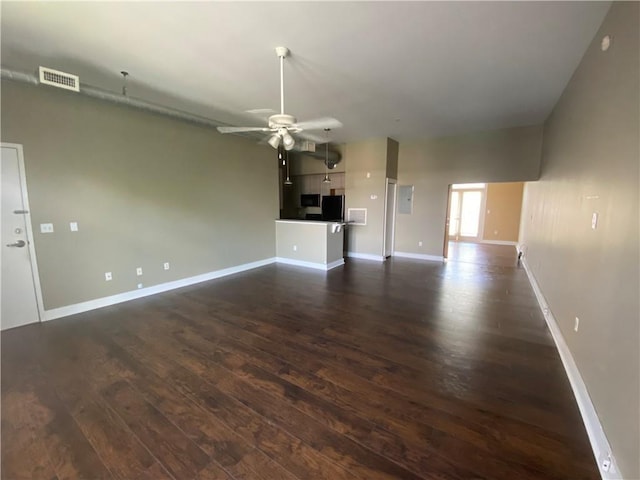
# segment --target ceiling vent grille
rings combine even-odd
[[[45,84],[60,88],[79,92],[79,77],[71,74],[40,66],[39,69],[39,81],[41,84]]]

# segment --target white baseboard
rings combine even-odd
[[[281,257],[276,257],[276,262],[285,264],[326,271],[337,267],[344,264],[344,259],[340,259],[335,261],[328,264],[316,263]]]
[[[370,260],[379,261],[381,262],[385,260],[385,257],[380,255],[376,255],[368,254],[353,252],[347,252],[347,256],[351,258]]]
[[[521,262],[524,267],[559,353],[570,383],[584,423],[599,470],[602,478],[607,480],[621,478],[615,459],[586,386],[573,357],[555,318],[551,311],[534,275],[531,271],[524,257]],[[603,464],[608,458],[611,463],[607,472],[603,468]]]
[[[178,280],[110,296],[66,306],[44,311],[44,316],[43,321],[48,321],[108,306],[168,291],[237,273],[274,263],[276,261],[275,257],[244,264]]]
[[[337,260],[326,265],[326,270],[330,270],[337,267],[345,264],[344,258],[341,258]]]
[[[483,240],[479,243],[485,244],[500,245],[517,246],[519,242],[513,241],[492,240]]]
[[[420,260],[437,261],[441,262],[444,261],[444,257],[442,256],[424,254],[420,254],[405,252],[394,252],[393,255],[397,257],[416,259]]]

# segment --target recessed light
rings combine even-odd
[[[603,51],[607,51],[609,48],[611,44],[611,37],[608,35],[607,35],[603,37],[601,41],[601,50]]]

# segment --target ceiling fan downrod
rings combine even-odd
[[[284,116],[284,58],[288,56],[289,52],[289,49],[285,47],[276,47],[276,53],[280,60],[280,85],[281,105],[281,109],[280,114]]]

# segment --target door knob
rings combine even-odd
[[[26,242],[22,240],[18,240],[17,242],[5,245],[8,247],[16,247],[21,248],[25,246],[26,244]]]

